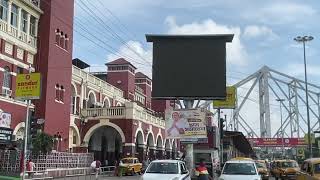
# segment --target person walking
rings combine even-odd
[[[209,174],[205,163],[203,159],[200,161],[200,165],[195,169],[195,175],[196,175],[198,180],[212,180],[212,179]]]
[[[95,173],[95,179],[98,180],[100,171],[101,163],[99,160],[96,160],[91,163],[91,167],[92,167]]]
[[[35,164],[31,161],[33,160],[29,159],[26,166],[26,169],[28,173],[28,178],[33,178],[34,171],[35,167]]]

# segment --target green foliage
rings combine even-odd
[[[34,139],[32,139],[32,147],[33,145],[32,151],[34,154],[38,154],[43,153],[45,154],[51,151],[53,147],[53,137],[43,132],[39,133],[38,133]]]

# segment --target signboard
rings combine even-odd
[[[282,138],[247,138],[252,145],[252,146],[257,147],[282,147],[282,145],[284,145],[286,147],[290,147],[305,146],[307,145],[304,140],[304,138],[283,138],[283,144],[282,143]]]
[[[40,73],[32,73],[30,74],[18,74],[16,78],[16,98],[19,99],[23,100],[34,99],[40,99],[41,85],[41,78]]]
[[[226,99],[224,100],[217,100],[213,101],[213,107],[219,109],[217,108],[222,109],[233,109],[235,108],[236,98],[236,88],[233,86],[231,86],[226,88]]]
[[[304,157],[305,153],[304,154],[304,149],[303,148],[299,148],[298,150],[297,148],[297,156],[302,157]]]
[[[313,133],[311,133],[311,143],[315,143],[315,134]],[[304,139],[305,143],[308,144],[308,134],[305,134]]]
[[[10,128],[11,122],[11,114],[9,113],[7,113],[0,111],[0,127],[9,128]]]
[[[0,127],[0,143],[4,144],[9,143],[12,141],[12,136],[13,130],[9,128]]]
[[[188,144],[193,143],[197,144],[202,143],[208,143],[208,138],[190,138],[186,139],[181,139],[180,142],[184,144]]]
[[[165,115],[166,123],[166,137],[169,138],[178,138],[176,139],[185,138],[207,138],[206,121],[206,113],[205,109],[185,109],[183,110],[170,110],[166,111],[166,117]]]

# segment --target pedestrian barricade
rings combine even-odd
[[[31,180],[58,179],[69,179],[71,178],[76,180],[76,179],[81,177],[90,176],[93,170],[93,169],[89,167],[87,168],[75,168],[53,169],[49,169],[41,171],[26,171],[25,180]],[[90,178],[87,179],[90,180]]]
[[[115,168],[117,167],[113,166],[103,166],[105,167],[101,167],[101,173],[100,174],[104,176],[113,176],[114,174]]]

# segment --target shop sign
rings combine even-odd
[[[12,139],[13,130],[9,128],[0,127],[0,143],[4,144],[9,143],[13,140]]]

